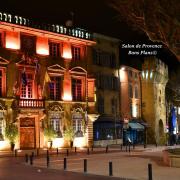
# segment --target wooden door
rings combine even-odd
[[[20,121],[20,148],[23,149],[34,149],[35,147],[35,139],[36,141],[35,136],[35,118],[21,118]]]

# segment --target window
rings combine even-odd
[[[130,69],[129,71],[129,77],[132,78],[133,77],[133,73]]]
[[[50,99],[55,100],[61,100],[61,77],[51,77],[51,81],[49,86],[50,88]]]
[[[0,47],[2,47],[3,43],[2,37],[2,33],[0,33]]]
[[[60,122],[59,124],[60,119],[54,118],[52,119],[50,119],[50,124],[54,131],[58,134],[59,134],[60,130]]]
[[[2,85],[3,87],[3,85],[2,81],[3,83],[3,76],[2,78],[3,74],[1,69],[0,71],[0,97],[2,97],[3,92],[2,94],[3,89]]]
[[[135,97],[137,100],[138,96],[138,88],[139,87],[135,86]]]
[[[0,112],[0,140],[3,140],[3,112]]]
[[[22,76],[21,91],[21,98],[25,98],[32,99],[33,97],[33,74],[29,73],[26,73],[26,75],[24,71],[21,76]]]
[[[36,50],[36,44],[35,37],[31,36],[23,35],[21,35],[21,50],[26,53],[30,55],[31,55],[35,54]]]
[[[112,114],[116,114],[117,112],[116,111],[117,105],[117,101],[114,97],[113,99],[112,97],[111,102]]]
[[[80,47],[74,47],[73,45],[72,50],[72,60],[80,60]]]
[[[72,118],[73,122],[73,129],[76,134],[76,136],[82,136],[82,115],[79,113],[75,113],[77,114],[73,114]]]
[[[60,47],[58,43],[54,43],[53,42],[49,43],[49,48],[50,56],[55,57],[59,57],[60,55]]]
[[[129,86],[129,97],[132,98],[133,98],[133,91],[131,83]]]
[[[98,112],[100,113],[104,113],[104,99],[101,97],[99,97],[98,100]]]
[[[80,79],[72,79],[72,96],[74,101],[81,101],[82,99],[82,80]]]

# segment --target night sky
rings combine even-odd
[[[34,20],[45,23],[55,23],[59,24],[64,25],[67,20],[71,19],[71,12],[75,13],[74,14],[74,26],[80,27],[95,32],[119,38],[123,43],[142,43],[146,42],[147,43],[151,43],[145,34],[131,28],[123,21],[119,21],[119,16],[113,9],[108,6],[108,0],[63,0],[65,1],[59,0],[52,0],[48,1],[36,0],[23,1],[19,0],[4,0],[3,3],[1,2],[0,10],[3,11],[8,12],[12,14],[16,14]],[[169,65],[170,69],[174,69],[178,63],[175,56],[170,52],[166,49],[162,49],[159,53],[159,57],[167,64]],[[120,56],[122,64],[126,64],[131,61],[134,67],[138,67],[136,61],[133,62],[131,59],[139,59],[139,57],[129,57],[124,49],[120,49]],[[171,59],[171,64],[169,60],[169,59]]]

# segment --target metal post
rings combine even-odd
[[[77,152],[77,148],[75,146],[75,154]]]
[[[49,156],[49,150],[47,150],[47,156]]]
[[[25,162],[28,163],[28,154],[25,154]]]
[[[126,153],[127,151],[127,141],[126,143]]]
[[[113,168],[112,170],[113,166],[112,168],[112,162],[109,162],[109,176],[113,176]]]
[[[58,155],[59,154],[58,147],[56,150],[56,154]]]
[[[94,148],[92,144],[91,150],[93,153],[93,148]]]
[[[67,168],[67,160],[68,159],[64,158],[64,170],[68,169]]]
[[[131,145],[132,144],[128,143],[129,149],[129,153],[131,150]]]
[[[69,153],[69,150],[67,149],[66,154],[68,157]]]
[[[87,159],[84,159],[84,173],[88,172],[87,171]]]
[[[106,153],[108,153],[108,144],[106,147]]]
[[[37,152],[36,153],[38,157],[39,155],[39,148],[37,148]]]
[[[152,164],[148,164],[148,180],[152,180]]]
[[[33,156],[31,154],[30,159],[30,165],[33,165]]]
[[[87,148],[87,153],[89,156],[90,153],[89,148]]]
[[[46,158],[47,160],[47,167],[49,167],[49,156],[48,154]]]
[[[34,152],[32,152],[32,157],[34,157]]]
[[[17,149],[15,149],[14,152],[15,157],[17,157]]]
[[[122,152],[123,145],[121,143],[120,147]]]

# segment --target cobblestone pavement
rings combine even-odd
[[[148,163],[152,163],[153,180],[179,180],[180,174],[180,168],[176,168],[168,167],[163,165],[162,156],[162,152],[166,147],[160,147],[150,146],[145,149],[141,146],[137,146],[133,151],[131,148],[131,152],[128,152],[129,149],[127,147],[127,153],[124,147],[122,152],[119,147],[114,147],[109,149],[107,154],[105,148],[96,148],[93,152],[89,151],[90,152],[89,156],[87,149],[82,149],[75,153],[73,148],[72,152],[69,151],[68,157],[66,149],[60,151],[58,155],[56,153],[56,149],[53,154],[53,152],[49,152],[50,156],[49,167],[47,168],[46,150],[41,152],[39,156],[34,156],[33,166],[29,162],[25,164],[24,155],[27,153],[31,155],[32,151],[18,152],[18,156],[24,156],[20,158],[8,157],[13,155],[6,153],[3,155],[9,158],[0,158],[0,179],[10,180],[19,179],[36,179],[40,180],[53,179],[53,180],[60,179],[64,180],[74,179],[78,178],[78,180],[85,179],[101,180],[108,179],[114,179],[115,176],[118,179],[124,180],[133,179],[143,180],[148,179]],[[113,168],[113,177],[111,177],[109,177],[109,163],[111,160]],[[64,160],[65,156],[67,159],[67,170],[65,171],[63,170]],[[87,159],[87,173],[84,173],[84,163],[84,159]],[[36,151],[33,152],[36,155]],[[1,152],[0,151],[1,156],[3,156]],[[170,148],[175,148],[173,147],[167,147]]]

